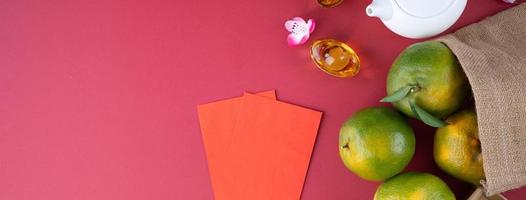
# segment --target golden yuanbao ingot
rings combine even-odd
[[[325,72],[330,75],[342,78],[355,76],[359,72],[360,68],[360,60],[358,56],[352,48],[348,45],[342,42],[332,39],[322,39],[314,42],[311,46],[311,57],[314,62],[319,69]]]

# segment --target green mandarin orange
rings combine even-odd
[[[462,110],[452,115],[445,120],[448,125],[437,129],[434,141],[434,159],[438,166],[449,174],[461,180],[477,185],[479,185],[481,180],[484,179],[483,163],[480,143],[478,135],[477,120],[475,111],[471,109],[465,109],[467,110]]]
[[[412,158],[415,150],[415,138],[412,128],[400,114],[391,108],[385,107],[373,107],[364,109],[353,114],[342,126],[340,130],[339,143],[339,150],[340,156],[345,166],[351,171],[362,178],[368,180],[377,181],[386,179],[393,176],[402,171]]]
[[[440,42],[433,41],[419,43],[412,45],[403,51],[395,60],[389,72],[387,80],[387,92],[388,96],[407,86],[414,86],[415,88],[406,96],[401,100],[393,102],[393,106],[405,114],[412,117],[416,117],[409,103],[411,101],[435,117],[442,118],[458,110],[465,100],[469,93],[469,84],[456,57],[447,46]]]
[[[374,196],[374,200],[455,200],[454,194],[444,181],[437,177],[429,173],[407,172],[408,173],[403,173],[389,179],[379,186]]]

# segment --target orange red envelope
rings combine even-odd
[[[245,93],[244,96],[198,106],[198,112],[214,195],[216,200],[273,199],[299,199],[305,178],[322,114],[323,113],[275,100],[275,91],[270,91],[265,93],[251,94]]]

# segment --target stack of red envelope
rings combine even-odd
[[[197,106],[201,129],[207,157],[212,186],[216,200],[244,200],[248,199],[255,200],[260,199],[264,200],[279,199],[299,199],[300,197],[322,114],[321,112],[286,103],[276,100],[275,90],[256,94],[245,93],[242,97],[238,97]]]

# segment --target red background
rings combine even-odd
[[[302,197],[310,199],[370,199],[379,183],[363,181],[345,169],[337,153],[338,132],[340,124],[352,113],[367,106],[379,105],[378,100],[385,95],[385,78],[391,63],[400,51],[416,41],[400,37],[387,30],[378,19],[366,17],[363,11],[369,0],[348,0],[334,9],[321,9],[314,0],[216,1],[153,0],[149,1],[57,0],[3,0],[0,6],[0,199],[112,199],[213,199],[196,110],[198,104],[241,95],[243,91],[256,92],[276,88],[280,100],[323,111],[324,115],[313,154]],[[329,76],[315,68],[308,54],[308,45],[294,48],[287,47],[284,21],[295,16],[315,19],[318,25],[311,39],[334,38],[348,42],[362,58],[362,69],[356,78],[342,79]],[[469,193],[470,187],[447,176],[435,166],[432,156],[433,129],[413,121],[417,139],[417,152],[407,170],[427,171],[438,175],[448,182],[458,196],[463,197]],[[510,6],[497,0],[470,0],[464,13],[451,31],[484,18]],[[505,193],[511,199],[526,199],[526,188]]]

